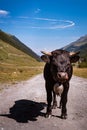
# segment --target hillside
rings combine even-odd
[[[0,31],[0,39],[8,44],[11,44],[9,45],[13,46],[18,49],[29,55],[34,58],[38,61],[41,61],[40,57],[33,51],[28,47],[25,45],[23,44],[25,43],[23,43],[18,39],[14,36],[6,33],[1,30]]]
[[[87,35],[86,35],[82,37],[81,37],[77,40],[74,42],[73,42],[70,44],[62,48],[63,49],[69,51],[80,51],[80,56],[86,58],[87,61]]]
[[[33,51],[27,48],[26,47],[24,44],[19,43],[20,46],[18,47],[17,45],[20,41],[12,36],[4,33],[5,32],[0,31],[0,82],[12,82],[28,79],[28,78],[33,76],[34,75],[39,73],[43,71],[41,70],[40,66],[42,66],[42,63],[37,61],[39,60],[38,56],[34,57],[36,55],[31,55],[36,53],[33,52]],[[26,52],[27,49],[27,53],[23,52],[23,47],[24,48]],[[30,52],[32,52],[32,54],[29,55]],[[28,50],[30,50],[29,52],[28,54]],[[19,42],[14,42],[17,41],[18,40],[18,41]],[[13,40],[14,39],[16,40]],[[37,59],[38,57],[38,60]]]

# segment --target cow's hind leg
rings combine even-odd
[[[61,98],[59,104],[59,109],[63,108],[62,107],[62,103]]]
[[[52,108],[55,109],[57,108],[57,104],[56,95],[54,91],[53,92],[53,104]]]

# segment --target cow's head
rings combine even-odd
[[[57,50],[50,52],[46,52],[42,51],[43,54],[45,54],[41,56],[41,59],[47,63],[50,64],[50,70],[52,75],[54,79],[54,80],[58,81],[56,80],[63,82],[64,82],[69,79],[69,74],[71,70],[70,71],[71,67],[71,63],[74,63],[78,61],[79,59],[79,55],[78,57],[79,52],[73,53],[75,52],[71,52],[71,53],[64,50]]]

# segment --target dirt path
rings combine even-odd
[[[59,118],[61,111],[60,113],[60,109],[57,109],[53,110],[53,114],[51,118],[49,119],[44,118],[44,114],[46,110],[46,96],[44,84],[44,80],[42,75],[37,75],[37,76],[28,81],[13,85],[7,88],[0,92],[0,130],[87,130],[87,79],[80,78],[76,77],[73,76],[71,81],[70,84],[70,88],[68,98],[68,105],[67,103],[68,111],[68,119],[64,120],[63,120]],[[58,96],[58,100],[59,102],[59,98]]]

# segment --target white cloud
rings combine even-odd
[[[0,10],[0,16],[5,16],[9,14],[9,12],[5,10]]]
[[[49,21],[58,21],[56,19],[52,19],[46,18],[33,18],[37,20]]]
[[[61,20],[61,23],[63,21],[64,22],[68,24],[69,25],[62,26],[62,28],[66,28],[70,27],[75,26],[75,23],[73,21],[67,20]]]
[[[68,20],[60,20],[56,19],[42,18],[34,18],[35,20],[46,21],[50,23],[48,23],[47,22],[47,26],[42,25],[44,26],[33,26],[30,28],[43,29],[51,29],[49,30],[58,29],[62,29],[71,27],[75,25],[76,24],[72,21]],[[48,24],[50,25],[49,27]]]
[[[20,17],[16,17],[22,19],[21,21],[21,25],[24,24],[26,24],[21,27],[24,28],[28,28],[37,29],[42,30],[40,29],[47,30],[51,30],[64,29],[69,28],[75,26],[75,23],[73,21],[69,20],[62,20],[49,18],[35,17],[22,16],[18,16]],[[20,20],[17,21],[17,23],[19,24],[19,28],[20,26],[19,22],[20,24]],[[16,22],[16,21],[14,22],[15,24]]]

